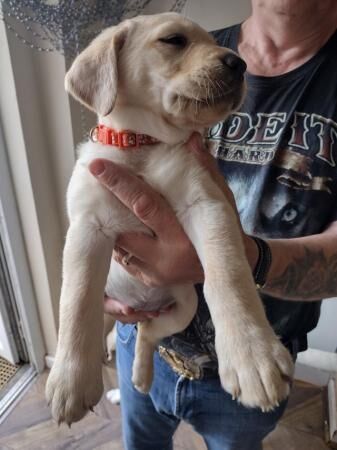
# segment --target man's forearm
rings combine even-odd
[[[287,239],[275,239],[267,241],[271,247],[272,257],[272,263],[263,292],[279,298],[290,300],[302,300],[309,301],[337,296],[337,222],[334,222],[330,228],[323,233],[306,237]],[[248,260],[253,259],[248,256]]]

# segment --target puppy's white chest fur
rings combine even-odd
[[[87,142],[80,149],[80,156],[77,162],[68,188],[67,199],[67,205],[70,221],[74,220],[77,215],[93,215],[108,235],[111,226],[116,230],[124,231],[135,228],[144,227],[135,216],[98,182],[88,169],[90,162],[98,158],[103,158],[120,165],[124,165],[130,170],[143,179],[168,200],[179,218],[195,200],[195,184],[199,185],[203,178],[210,180],[210,176],[197,162],[194,156],[181,144],[173,146],[162,143],[154,147],[145,146],[138,149],[125,151],[95,143]]]

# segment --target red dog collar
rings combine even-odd
[[[90,139],[94,142],[100,142],[101,144],[115,146],[124,149],[133,148],[137,148],[142,145],[152,145],[161,142],[149,135],[133,132],[129,130],[125,130],[117,131],[104,125],[97,125],[91,129],[90,134]]]

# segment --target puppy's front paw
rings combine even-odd
[[[92,409],[99,401],[103,393],[103,386],[101,368],[100,362],[97,366],[85,364],[77,360],[66,361],[62,360],[58,361],[56,360],[52,368],[46,384],[46,398],[51,407],[53,418],[59,423],[66,422],[69,426],[74,422],[78,421],[84,417],[88,411]]]
[[[294,367],[292,359],[289,353],[286,349],[272,332],[267,332],[263,338],[239,339],[237,341],[235,345],[228,346],[224,345],[225,339],[217,338],[217,350],[219,362],[219,374],[223,388],[232,395],[233,399],[236,399],[246,407],[259,408],[264,412],[272,410],[283,400],[289,395],[290,387],[290,383],[293,373]]]

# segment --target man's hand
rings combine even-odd
[[[145,284],[152,287],[183,283],[194,283],[203,282],[204,277],[201,265],[194,248],[177,219],[175,213],[163,197],[151,188],[148,184],[126,169],[106,160],[97,159],[90,164],[90,172],[107,188],[151,230],[152,236],[141,233],[124,233],[119,236],[113,256],[131,275],[135,276]],[[204,148],[201,136],[195,132],[187,144],[187,151],[191,151],[199,161],[210,173],[236,211],[234,197],[218,170],[214,159]],[[253,252],[255,251],[255,243],[248,238]],[[129,260],[128,255],[133,255]]]

